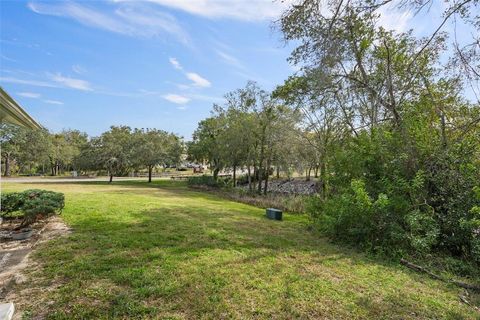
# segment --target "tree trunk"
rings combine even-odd
[[[252,188],[252,192],[256,190],[256,184],[258,181],[258,169],[255,161],[253,164],[253,173]]]
[[[259,162],[258,173],[258,194],[261,194],[262,192],[262,188],[261,184],[263,177],[263,170],[262,166],[264,161],[265,151],[264,145],[262,140],[262,145],[261,145]]]
[[[6,155],[5,160],[5,171],[4,175],[6,176],[10,176],[11,175],[10,162],[10,157],[7,153]]]
[[[148,166],[148,182],[151,183],[152,181],[152,168],[153,170],[152,166]]]
[[[315,165],[314,172],[314,177],[317,178],[318,178],[318,169],[319,169],[318,165]]]
[[[236,185],[236,165],[234,165],[233,168],[233,186],[235,189]]]
[[[220,171],[218,167],[215,167],[213,173],[214,180],[217,180],[218,179],[218,175],[219,171]]]
[[[268,190],[268,186],[269,172],[270,162],[271,161],[267,160],[266,169],[265,181],[264,186],[264,195],[266,195]]]
[[[109,183],[112,183],[113,179],[113,175],[114,174],[110,173]]]
[[[322,161],[320,170],[321,184],[322,195],[323,199],[326,199],[327,186],[326,185],[326,166],[325,161]]]
[[[441,113],[441,129],[442,145],[443,149],[446,149],[448,144],[447,145],[446,127],[445,115],[442,111]]]
[[[280,168],[277,164],[276,169],[276,178],[279,179],[280,177]]]
[[[249,164],[247,167],[248,184],[248,188],[251,193],[252,190],[252,186],[251,173],[251,169]]]
[[[262,192],[262,178],[263,170],[261,166],[261,164],[258,169],[258,183],[257,190],[258,194],[261,194]]]
[[[306,172],[306,181],[310,181],[311,173],[311,169],[312,169],[310,166]]]

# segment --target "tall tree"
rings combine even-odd
[[[200,122],[193,135],[193,139],[188,148],[189,158],[201,162],[208,162],[213,173],[214,178],[217,179],[219,171],[223,169],[225,164],[224,154],[224,147],[219,140],[224,128],[224,117],[210,117]]]
[[[152,129],[136,129],[133,133],[133,153],[134,160],[133,162],[139,166],[146,167],[148,171],[148,182],[152,182],[152,173],[154,166],[161,165],[165,166],[179,163],[182,152],[182,142],[180,138],[174,134],[162,130]]]
[[[93,140],[94,149],[96,153],[96,157],[99,164],[109,172],[109,182],[112,182],[115,175],[122,175],[127,174],[133,163],[133,146],[132,131],[130,127],[126,126],[111,126],[110,130],[101,134],[101,136]]]
[[[4,165],[4,176],[11,176],[11,169],[12,163],[21,151],[20,147],[24,140],[26,132],[27,131],[23,128],[13,125],[2,123],[0,126],[0,137],[1,149],[2,161]]]

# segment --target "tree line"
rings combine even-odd
[[[59,133],[51,133],[46,130],[31,130],[8,124],[0,124],[0,135],[3,175],[9,177],[14,169],[17,173],[32,174],[48,174],[55,176],[71,171],[84,172],[102,171],[107,173],[111,182],[114,176],[124,176],[133,171],[146,170],[148,174],[148,181],[151,182],[153,170],[158,166],[166,167],[178,165],[184,152],[184,143],[182,138],[175,134],[155,129],[132,129],[127,126],[112,126],[109,130],[96,137],[88,137],[88,135],[77,130],[64,130]]]
[[[480,263],[480,104],[477,93],[480,76],[480,41],[475,35],[469,40],[459,43],[456,36],[442,30],[443,24],[459,21],[479,32],[479,1],[449,1],[445,4],[441,24],[424,38],[416,38],[411,31],[397,32],[384,29],[379,23],[378,10],[392,1],[302,1],[286,10],[276,25],[286,40],[297,44],[289,60],[300,69],[269,94],[253,83],[227,94],[223,105],[215,105],[212,116],[200,122],[188,147],[190,157],[199,161],[207,161],[215,172],[227,167],[235,172],[240,168],[246,168],[249,190],[267,193],[269,177],[277,172],[314,171],[319,178],[321,190],[309,203],[309,212],[316,226],[330,237],[375,251],[397,255],[407,252],[418,254],[441,253]],[[429,6],[430,1],[405,1],[400,4],[418,12]]]

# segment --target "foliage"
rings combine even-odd
[[[4,174],[8,176],[12,173],[37,174],[47,174],[49,170],[51,175],[55,176],[69,171],[86,172],[106,170],[111,175],[125,175],[132,170],[147,168],[149,172],[149,180],[151,180],[151,173],[156,166],[169,166],[178,164],[184,149],[182,138],[174,134],[155,129],[132,129],[126,126],[112,126],[109,131],[103,133],[98,137],[90,137],[86,134],[77,130],[64,130],[58,133],[51,133],[46,130],[31,130],[7,124],[0,124],[0,141],[2,145],[2,158]]]
[[[273,166],[282,167],[287,171],[296,157],[292,155],[295,146],[298,118],[298,113],[282,104],[269,93],[263,90],[254,82],[248,82],[245,88],[238,89],[225,95],[226,104],[222,105],[214,105],[214,111],[211,117],[201,121],[193,136],[193,141],[187,146],[190,159],[203,163],[207,162],[213,170],[214,177],[217,177],[219,171],[223,169],[231,169],[233,173],[233,186],[237,185],[236,173],[239,168],[247,168],[247,179],[250,190],[256,189],[258,193],[267,193],[268,187],[268,179]]]
[[[35,221],[40,217],[47,217],[57,213],[61,211],[64,207],[64,195],[61,193],[50,191],[33,189],[24,191],[24,202],[20,209],[24,215],[24,220],[23,224],[29,224]]]
[[[441,58],[446,52],[446,35],[437,32],[427,39],[415,38],[411,32],[399,33],[383,29],[379,24],[378,9],[388,2],[375,1],[321,2],[322,1],[303,1],[285,11],[279,23],[285,39],[299,44],[292,53],[290,61],[301,66],[301,70],[275,90],[275,95],[284,100],[290,107],[301,111],[305,122],[305,136],[315,148],[320,167],[323,190],[310,204],[309,208],[313,223],[330,237],[372,250],[396,255],[411,254],[426,256],[432,253],[443,253],[466,260],[478,260],[477,209],[479,201],[474,194],[480,180],[480,116],[478,103],[465,101],[462,78],[450,73]],[[446,7],[445,20],[458,13],[463,18],[472,17],[478,2],[466,2]],[[422,9],[426,1],[404,1]]]
[[[20,210],[24,202],[24,194],[22,193],[13,192],[11,193],[2,193],[1,196],[1,201],[0,199],[1,205],[0,216],[4,217],[12,213]]]
[[[64,195],[61,193],[51,191],[35,189],[30,189],[22,192],[6,193],[1,196],[2,207],[1,211],[2,217],[20,210],[23,215],[23,219],[22,226],[28,225],[43,217],[47,217],[60,212],[64,207],[65,202],[64,199]]]
[[[132,134],[133,145],[132,162],[134,167],[147,167],[149,176],[149,182],[152,182],[152,171],[154,167],[160,165],[165,167],[179,164],[183,150],[183,145],[181,138],[174,134],[162,130],[150,129],[135,129]]]
[[[203,176],[199,176],[189,177],[187,181],[187,182],[189,186],[203,186],[215,188],[222,188],[227,187],[231,185],[231,180],[227,177],[228,178],[223,177],[215,179],[213,176],[205,175],[201,175]]]

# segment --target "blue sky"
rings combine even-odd
[[[280,34],[273,31],[271,21],[281,10],[280,5],[267,2],[256,11],[229,14],[230,8],[221,5],[217,12],[189,12],[190,8],[175,8],[175,4],[139,3],[117,1],[99,2],[94,1],[72,2],[31,2],[7,1],[1,3],[1,85],[35,118],[52,131],[75,127],[94,136],[108,129],[110,125],[126,124],[135,127],[155,127],[181,134],[188,139],[199,121],[209,115],[213,103],[220,103],[225,93],[242,86],[251,78],[269,90],[292,74],[292,69],[286,61],[290,51],[282,42]]]
[[[63,2],[59,1],[0,1],[1,30],[0,37],[0,83],[30,114],[50,130],[59,131],[64,128],[78,129],[96,136],[113,125],[123,124],[141,128],[158,128],[177,133],[189,139],[198,122],[209,115],[213,103],[221,103],[225,93],[245,85],[248,80],[256,80],[264,89],[271,90],[295,71],[286,61],[292,48],[283,44],[280,33],[272,30],[272,20],[276,19],[287,4],[268,0],[150,0],[145,1],[108,0],[100,1]],[[413,16],[411,12],[385,9],[379,22],[386,28],[404,31],[412,25],[417,35],[428,34],[438,23],[442,7],[433,7],[429,15]]]

